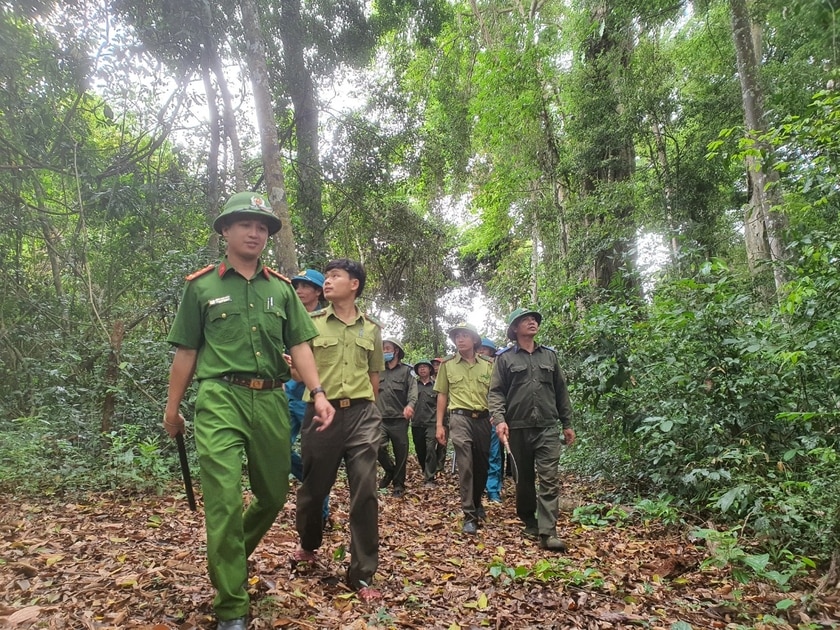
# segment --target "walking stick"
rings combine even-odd
[[[513,478],[515,483],[518,483],[519,473],[517,464],[515,459],[509,446],[508,438],[506,437],[500,440],[503,446],[506,453],[509,457],[513,465],[512,472]]]
[[[192,511],[196,511],[196,503],[191,478],[184,440],[182,432],[175,436],[178,449],[181,470],[188,502],[189,506]]]

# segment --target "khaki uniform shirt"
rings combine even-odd
[[[475,411],[484,411],[488,410],[487,397],[493,365],[491,360],[481,355],[476,355],[475,363],[469,363],[458,353],[452,357],[448,357],[441,364],[434,388],[436,392],[442,393],[448,396],[447,410],[464,409]]]
[[[494,424],[506,422],[511,429],[553,426],[560,421],[564,429],[571,427],[572,410],[566,382],[555,351],[538,344],[532,354],[515,345],[497,355],[492,375],[488,400]]]
[[[403,418],[403,412],[406,406],[416,407],[418,395],[417,382],[413,376],[411,366],[399,363],[392,369],[386,368],[380,375],[380,387],[377,405],[383,418]]]
[[[183,291],[181,303],[167,341],[171,344],[198,351],[195,378],[199,380],[220,377],[226,374],[242,374],[256,377],[288,380],[291,375],[283,354],[286,349],[312,339],[317,333],[306,311],[288,280],[259,263],[255,275],[249,280],[238,274],[225,257],[218,265],[208,267],[190,276]]]
[[[321,383],[328,399],[332,400],[345,398],[375,400],[369,373],[380,372],[385,369],[380,325],[372,319],[357,310],[357,317],[349,326],[337,317],[331,303],[326,309],[308,314],[319,335],[310,341]],[[308,391],[306,399],[311,400]]]

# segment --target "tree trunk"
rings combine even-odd
[[[746,159],[751,195],[745,210],[745,241],[749,266],[754,276],[761,274],[766,262],[772,263],[775,288],[778,296],[785,282],[783,262],[786,256],[783,234],[786,224],[784,216],[773,209],[780,204],[779,179],[777,173],[751,156]],[[758,140],[766,131],[766,124],[763,93],[759,78],[760,51],[754,47],[761,42],[760,28],[751,22],[746,0],[730,0],[732,27],[737,67],[741,89],[746,135],[756,140],[758,149],[770,149]]]
[[[294,275],[298,269],[294,238],[288,207],[277,128],[270,93],[265,47],[258,16],[255,0],[240,0],[244,32],[249,34],[247,40],[247,59],[256,108],[256,116],[261,140],[262,158],[269,201],[274,212],[282,222],[282,227],[274,237],[276,262],[281,272],[287,275]]]
[[[116,320],[113,325],[109,340],[110,350],[106,361],[105,378],[104,384],[106,393],[104,398],[100,430],[104,434],[111,431],[113,415],[116,407],[116,394],[119,377],[119,368],[121,347],[125,336],[125,328],[122,321]]]
[[[279,27],[284,53],[286,82],[293,104],[297,151],[297,196],[303,227],[301,238],[304,260],[307,265],[321,267],[327,262],[328,254],[325,235],[325,227],[322,203],[322,184],[319,154],[319,124],[316,89],[311,73],[306,65],[304,55],[304,34],[300,11],[300,0],[282,0]]]
[[[210,70],[205,58],[202,69],[202,74],[207,100],[209,116],[209,148],[207,162],[207,193],[208,201],[205,212],[208,221],[211,225],[219,213],[221,192],[219,173],[219,152],[221,140],[219,114],[215,91],[210,74]],[[219,248],[220,237],[215,231],[211,230],[208,245],[209,252],[218,252]]]

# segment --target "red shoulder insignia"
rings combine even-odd
[[[267,279],[269,274],[279,279],[284,281],[289,284],[291,284],[291,280],[287,277],[280,273],[266,266],[263,266],[263,271]]]
[[[207,273],[215,268],[215,264],[211,264],[186,276],[186,281],[191,281]]]

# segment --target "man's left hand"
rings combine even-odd
[[[563,433],[566,445],[569,446],[573,444],[576,438],[576,435],[574,429],[570,428],[563,429]]]
[[[329,427],[333,420],[335,413],[335,409],[324,395],[317,395],[313,401],[315,412],[312,420],[319,425],[316,429],[317,432],[323,431]]]
[[[403,411],[403,415],[406,420],[410,420],[413,418],[414,414],[414,409],[410,406],[406,406]]]

